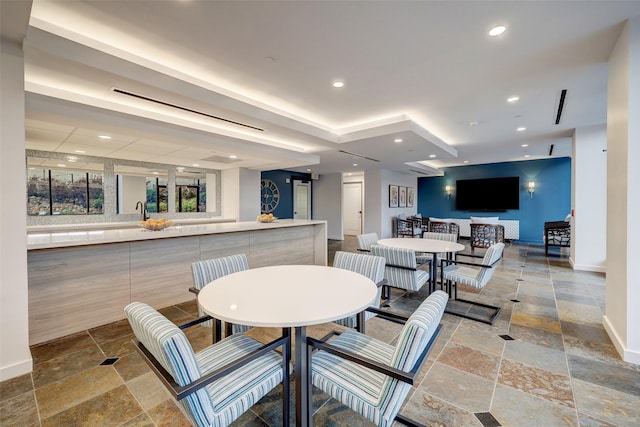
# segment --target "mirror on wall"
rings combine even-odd
[[[207,177],[205,173],[198,171],[190,171],[182,168],[177,168],[175,181],[176,189],[175,198],[176,196],[176,212],[206,212],[207,204]]]
[[[134,214],[140,212],[137,206],[139,201],[146,203],[147,213],[164,213],[168,212],[168,169],[155,167],[145,167],[114,164],[114,172],[116,176],[116,211],[120,214]]]
[[[70,155],[62,158],[27,157],[27,216],[79,215],[92,215],[103,214],[104,192],[103,182],[104,176],[104,167],[102,163],[79,161],[77,156]]]

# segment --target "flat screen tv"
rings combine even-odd
[[[496,178],[465,180],[457,180],[455,193],[457,210],[494,212],[519,209],[520,191],[519,177],[503,177]]]

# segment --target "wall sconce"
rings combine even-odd
[[[448,200],[449,199],[450,199],[452,192],[452,186],[450,185],[446,185],[445,188]]]
[[[530,195],[530,198],[532,198],[535,191],[535,182],[531,181],[528,184],[528,191]]]

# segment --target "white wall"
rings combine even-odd
[[[24,61],[22,51],[20,47],[2,39],[0,50],[0,138],[0,381],[28,373],[32,370],[32,360],[29,348],[26,222],[26,184],[24,104]]]
[[[243,168],[234,168],[223,170],[221,174],[221,192],[222,216],[226,218],[236,218],[237,221],[254,221],[260,213],[260,172]]]
[[[606,262],[606,250],[607,230],[606,226],[607,186],[607,145],[606,124],[586,128],[576,129],[573,136],[572,155],[572,208],[574,212],[571,236],[570,261],[574,269],[599,272],[605,272]]]
[[[328,239],[343,240],[344,236],[343,233],[342,176],[339,172],[334,174],[324,174],[320,175],[318,180],[314,180],[312,184],[313,189],[312,194],[312,208],[314,220],[327,220],[327,235]]]
[[[146,177],[140,176],[118,175],[118,199],[119,203],[118,212],[121,214],[131,214],[140,213],[140,210],[136,209],[137,202],[140,201],[145,204],[146,200]]]
[[[636,118],[640,117],[640,16],[627,22],[609,59],[607,122],[607,216],[606,313],[603,320],[604,326],[624,361],[640,364],[640,311],[637,307],[640,302],[640,287],[637,282],[640,275],[640,264],[637,258],[640,253],[640,223],[637,219],[640,211],[640,170],[637,166],[640,162],[640,121]]]
[[[216,212],[217,208],[216,174],[206,174],[206,212]]]
[[[417,214],[417,177],[413,175],[409,175],[386,170],[365,171],[365,208],[366,212],[364,233],[375,232],[382,238],[393,237],[393,218],[403,213],[407,216]],[[389,185],[396,185],[414,188],[416,199],[412,208],[389,208]]]

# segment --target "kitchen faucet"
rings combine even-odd
[[[145,221],[150,218],[147,214],[147,206],[146,202],[138,201],[136,205],[136,211],[139,207],[141,211],[141,217],[142,221]]]

